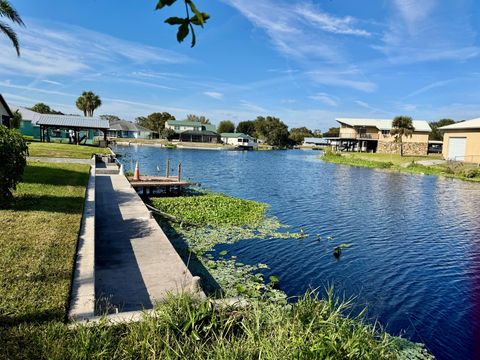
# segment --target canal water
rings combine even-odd
[[[265,202],[271,205],[269,212],[296,231],[302,230],[310,236],[303,239],[283,239],[244,241],[225,247],[243,263],[265,263],[269,265],[271,273],[279,276],[281,288],[290,296],[299,295],[312,288],[322,289],[333,284],[337,292],[347,297],[355,296],[354,303],[360,307],[366,307],[369,318],[380,322],[389,332],[423,343],[439,359],[472,359],[480,357],[480,184],[430,176],[399,174],[325,163],[317,159],[318,152],[301,150],[244,152],[201,150],[166,150],[152,147],[132,146],[115,148],[127,170],[132,170],[134,161],[138,160],[143,174],[163,175],[167,158],[171,159],[172,167],[181,160],[183,177],[200,182],[204,188],[247,199]],[[351,244],[338,261],[332,254],[333,247],[342,243]],[[323,236],[319,242],[316,234]]]

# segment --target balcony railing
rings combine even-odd
[[[377,140],[379,139],[379,135],[374,133],[361,133],[351,132],[349,133],[341,132],[339,136],[340,138],[351,139],[368,139]]]

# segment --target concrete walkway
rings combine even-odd
[[[445,160],[424,160],[420,161],[418,161],[415,163],[421,165],[425,166],[428,166],[439,165],[447,163],[447,161]]]
[[[48,162],[53,163],[68,163],[81,164],[85,164],[89,165],[93,162],[92,161],[91,159],[68,158],[64,158],[46,157],[27,157],[27,160],[30,161]]]
[[[113,174],[97,174],[95,195],[96,203],[95,245],[95,289],[97,304],[100,304],[100,312],[107,310],[111,311],[131,311],[151,308],[155,302],[162,300],[167,293],[192,289],[193,277],[156,221],[150,217],[150,213],[140,198],[123,175]]]

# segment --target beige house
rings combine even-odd
[[[340,125],[339,137],[331,140],[336,140],[340,147],[348,151],[354,151],[388,153],[400,153],[400,145],[395,140],[395,136],[391,135],[392,125],[392,119],[369,119],[347,118],[337,118],[336,120]],[[427,121],[419,120],[415,120],[412,122],[415,129],[411,137],[402,137],[403,147],[404,155],[427,155],[428,151],[428,139],[431,129]]]
[[[438,129],[444,132],[443,151],[443,155],[444,159],[476,163],[480,163],[480,118],[469,120],[445,126]]]

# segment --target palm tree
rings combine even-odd
[[[0,17],[5,17],[21,26],[25,26],[20,16],[16,10],[12,6],[8,0],[0,0]],[[2,21],[0,21],[0,32],[4,33],[11,41],[16,50],[18,56],[20,56],[20,48],[17,36],[15,32],[9,25]]]
[[[412,137],[414,130],[412,118],[407,116],[398,116],[393,119],[392,124],[392,128],[390,132],[393,135],[395,135],[395,141],[400,144],[400,153],[403,158],[403,137]]]
[[[84,112],[84,116],[88,116],[92,118],[94,110],[101,106],[102,103],[98,95],[95,94],[91,91],[84,91],[80,97],[76,100],[76,104],[77,108]]]

